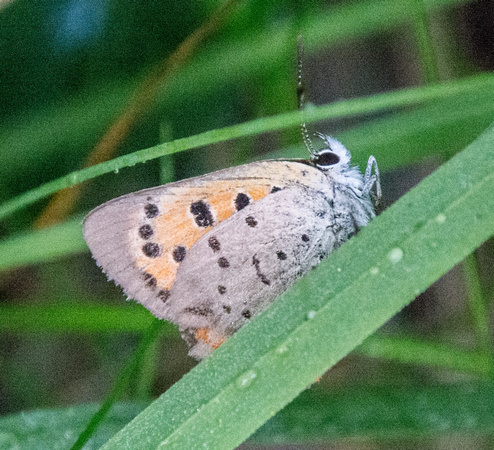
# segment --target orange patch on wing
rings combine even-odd
[[[158,287],[165,289],[170,289],[175,279],[178,268],[178,264],[169,257],[169,255],[164,255],[161,257],[152,259],[152,258],[143,257],[138,259],[137,266],[145,270],[145,272],[151,274],[156,279]]]
[[[218,335],[213,331],[206,328],[199,328],[195,333],[195,339],[198,341],[202,341],[209,345],[214,349],[216,349],[222,344],[226,341],[226,338]]]
[[[199,239],[211,229],[211,227],[201,228],[197,227],[192,216],[189,213],[190,203],[182,201],[174,204],[170,204],[166,210],[151,221],[150,222],[154,232],[150,241],[159,244],[161,248],[161,255],[156,258],[151,258],[142,254],[137,260],[135,264],[156,278],[158,287],[165,289],[170,289],[175,280],[179,264],[173,260],[173,251],[178,246],[183,246],[188,250]]]
[[[170,289],[176,278],[179,265],[173,258],[173,251],[178,246],[183,246],[188,250],[204,235],[213,227],[198,227],[190,211],[191,204],[196,201],[202,200],[208,204],[216,224],[221,222],[235,213],[235,198],[241,192],[245,192],[255,201],[260,200],[271,192],[271,186],[265,186],[253,185],[246,190],[240,190],[236,184],[230,181],[213,183],[209,186],[202,187],[200,192],[191,191],[190,195],[181,195],[177,201],[166,203],[160,207],[161,213],[149,222],[153,229],[153,234],[150,242],[159,244],[162,250],[161,256],[154,258],[148,257],[141,253],[137,258],[136,265],[152,275],[157,281],[158,287],[162,289]],[[224,342],[224,338],[218,336],[213,343],[210,333],[206,339],[202,339],[207,342],[211,341],[214,348]],[[211,195],[203,195],[209,191]],[[210,332],[204,328],[204,332]]]
[[[248,189],[248,193],[254,201],[260,200],[261,199],[268,195],[270,192],[271,187],[269,186],[256,186]]]
[[[182,203],[177,207],[173,208],[156,218],[153,224],[154,228],[155,241],[161,245],[163,249],[163,254],[171,252],[177,246],[183,246],[188,249],[213,227],[207,227],[201,228],[196,225],[193,218],[187,213],[191,205]]]
[[[234,204],[234,199],[237,194],[230,191],[220,192],[211,196],[207,198],[207,202],[208,202],[216,219],[217,222],[221,222],[231,216],[235,211]]]
[[[168,249],[172,249],[176,245],[181,245],[189,248],[203,235],[212,227],[202,228],[198,227],[190,213],[190,202],[182,202],[170,205],[166,211],[154,219],[153,224],[156,241],[163,246],[164,253]]]

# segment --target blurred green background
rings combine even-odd
[[[302,32],[305,42],[304,73],[307,101],[316,105],[452,80],[469,79],[494,68],[494,1],[485,1],[261,1],[240,1],[169,77],[155,83],[154,101],[134,121],[114,157],[176,139],[296,109],[296,36]],[[14,240],[14,250],[22,261],[23,252],[49,254],[36,264],[5,263],[0,274],[0,415],[100,401],[107,394],[144,333],[154,323],[148,311],[132,302],[126,303],[119,289],[105,279],[80,239],[80,220],[91,208],[122,194],[268,156],[306,157],[297,126],[265,134],[237,139],[157,159],[93,179],[83,185],[81,195],[67,217],[66,230],[40,238],[32,227],[50,200],[45,198],[4,218],[0,223],[0,236],[5,243],[22,235],[25,248]],[[137,90],[155,67],[163,63],[191,33],[208,19],[222,2],[215,1],[189,2],[154,1],[144,3],[116,0],[9,1],[0,4],[0,204],[81,167],[110,126],[128,108]],[[309,129],[330,133],[344,141],[362,168],[369,154],[375,154],[382,172],[384,200],[388,205],[483,131],[494,118],[494,92],[480,88],[464,96],[428,103],[420,109],[410,107],[342,117],[309,125]],[[493,292],[493,242],[488,242],[465,264],[453,270],[386,325],[381,333],[448,344],[460,349],[490,352],[490,304]],[[462,381],[474,383],[486,377],[493,368],[464,370],[416,363],[367,346],[344,359],[311,390],[316,398],[348,391],[360,393],[382,386],[399,386],[403,393],[418,387]],[[121,399],[146,401],[161,394],[195,365],[174,326],[163,324]],[[425,442],[425,448],[493,448],[492,426],[464,428],[452,439],[451,430],[418,432],[416,437],[393,435],[376,437],[376,431],[348,424],[348,433],[326,434],[322,443],[338,448],[410,448]],[[273,445],[267,427],[265,445]],[[260,433],[245,449],[263,439]],[[357,445],[349,437],[361,439]]]

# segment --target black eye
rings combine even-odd
[[[319,154],[315,160],[315,164],[319,166],[330,166],[339,163],[340,159],[335,153],[328,151],[323,153]]]

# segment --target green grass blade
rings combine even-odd
[[[22,208],[65,188],[73,186],[103,174],[119,171],[120,169],[163,156],[228,140],[298,126],[302,118],[300,111],[289,113],[267,118],[258,119],[247,123],[210,131],[186,138],[176,140],[116,158],[110,161],[77,171],[47,183],[23,194],[0,205],[0,220]],[[308,123],[324,119],[349,116],[386,110],[393,108],[415,105],[428,101],[475,90],[480,86],[493,89],[494,83],[494,76],[489,74],[427,87],[407,89],[396,92],[381,94],[368,97],[334,103],[320,107],[308,109],[304,114],[304,118]]]
[[[432,366],[465,373],[484,378],[491,378],[494,372],[491,355],[476,351],[469,351],[440,343],[423,341],[404,337],[382,336],[376,334],[370,337],[359,347],[354,352],[375,358],[383,358],[387,360],[393,360],[405,364]]]
[[[103,423],[104,419],[110,411],[113,404],[120,398],[131,381],[131,377],[135,374],[143,360],[149,348],[158,337],[161,325],[156,318],[147,330],[142,337],[137,348],[130,359],[128,360],[108,395],[96,413],[92,417],[87,426],[79,436],[77,440],[71,448],[73,450],[77,450],[82,449],[94,433]]]
[[[153,323],[153,316],[144,308],[136,304],[132,305],[113,306],[94,301],[89,303],[86,299],[78,301],[74,299],[60,299],[56,304],[48,304],[44,302],[18,305],[18,304],[0,306],[0,332],[19,333],[45,332],[50,333],[76,333],[80,332],[89,333],[111,333],[144,332]],[[163,323],[163,327],[168,329],[171,334],[174,327],[168,323]]]
[[[82,215],[64,223],[59,225],[37,231],[31,231],[8,238],[0,242],[0,271],[8,269],[12,269],[24,265],[48,261],[79,252],[87,251],[87,246],[82,237]]]
[[[458,436],[492,433],[494,429],[494,386],[490,383],[466,384],[420,387],[366,386],[333,393],[322,391],[315,386],[304,393],[264,426],[250,439],[250,443],[279,446],[297,443],[332,442],[337,439],[345,438],[378,439],[376,448],[390,440],[403,441],[403,447],[390,445],[390,448],[428,448],[423,442],[411,444],[409,439],[429,437],[436,438],[453,433]]]
[[[90,404],[57,409],[30,411],[26,411],[8,416],[0,417],[0,448],[5,449],[40,450],[68,450],[92,416],[98,410],[99,405]],[[143,403],[120,402],[114,405],[107,416],[103,425],[86,445],[85,450],[97,449],[117,431],[139,413],[144,407]]]
[[[438,148],[451,148],[458,149],[467,144],[467,140],[487,126],[494,112],[494,77],[490,75],[482,75],[470,79],[434,87],[425,93],[413,90],[423,101],[423,96],[432,95],[436,97],[446,96],[443,100],[430,103],[360,126],[338,136],[352,152],[355,161],[364,161],[369,154],[374,154],[378,159],[381,170],[413,163],[431,154],[435,154]],[[79,217],[50,230],[34,231],[7,239],[0,243],[0,271],[17,267],[21,265],[40,263],[64,256],[88,250],[82,239],[81,224],[83,219]],[[321,107],[307,112],[312,121],[325,117],[352,113],[357,107],[360,112],[365,108],[377,108],[389,106],[390,102],[395,105],[409,104],[411,94],[405,90],[398,93],[386,94],[383,102],[383,96],[371,97],[359,105],[348,101]],[[293,157],[303,155],[303,150],[299,147],[276,152],[275,157]],[[22,199],[18,197],[10,202],[14,209],[21,207]],[[101,167],[87,169],[92,176],[96,176]],[[293,116],[291,120],[298,120],[298,113],[282,116],[286,117],[277,124],[283,123],[287,116]],[[271,120],[278,120],[280,116],[258,120],[262,123]],[[257,126],[254,121],[240,126],[246,128]],[[191,140],[201,139],[204,135],[190,137]],[[113,160],[107,168],[106,172],[110,171]],[[156,147],[142,151],[155,151]],[[36,194],[31,191],[25,195]]]
[[[76,303],[60,299],[56,304],[13,305],[0,307],[0,332],[19,333],[105,333],[145,333],[153,322],[153,318],[146,309],[139,305],[108,306],[101,303],[82,301]],[[372,335],[355,352],[370,357],[397,361],[404,364],[429,365],[485,378],[493,375],[492,359],[489,354],[464,350],[444,344],[403,337]],[[163,322],[161,328],[162,335],[179,338],[178,329],[170,322]]]
[[[337,438],[370,439],[379,437],[380,441],[405,440],[410,449],[410,439],[435,438],[450,434],[476,436],[494,432],[494,387],[491,383],[476,382],[439,386],[396,387],[392,386],[345,389],[341,392],[324,392],[316,386],[302,394],[281,412],[263,426],[248,442],[255,445],[283,445],[333,442]],[[74,439],[97,409],[97,405],[91,404],[59,409],[24,412],[0,418],[0,448],[17,448],[25,450],[56,450],[69,448]],[[97,449],[119,429],[135,417],[143,408],[142,403],[115,403],[98,430],[84,448],[88,450]]]
[[[360,233],[304,278],[264,313],[242,329],[205,361],[192,370],[105,445],[105,449],[142,446],[149,448],[235,448],[266,421],[409,302],[494,233],[494,197],[488,194],[494,190],[494,126],[466,149],[454,157],[397,202]]]
[[[435,53],[432,37],[429,28],[426,6],[425,0],[412,0],[409,4],[412,10],[415,35],[420,60],[422,67],[423,77],[426,83],[427,84],[440,82],[438,63]]]
[[[352,152],[352,157],[357,156],[364,164],[366,155],[373,154],[378,157],[379,167],[388,168],[404,167],[430,157],[445,160],[466,146],[489,126],[494,116],[494,91],[475,89],[465,95],[454,96],[435,102],[431,102],[415,108],[397,113],[385,118],[380,119],[343,133],[339,137]]]
[[[330,442],[340,438],[370,438],[378,439],[380,444],[390,440],[407,441],[403,448],[413,448],[409,440],[414,438],[435,437],[452,433],[459,435],[492,433],[494,429],[494,386],[490,383],[465,384],[423,387],[399,387],[387,386],[350,388],[344,392],[321,392],[316,386],[304,393],[265,425],[250,439],[250,443],[279,445],[299,443]],[[428,447],[417,443],[415,447]]]
[[[463,264],[463,268],[466,285],[467,294],[471,313],[473,321],[473,326],[477,341],[477,348],[492,360],[494,355],[491,339],[489,326],[490,322],[489,304],[483,294],[482,287],[478,271],[478,267],[474,255],[470,255]]]
[[[53,158],[63,147],[67,152],[68,143],[78,143],[70,146],[71,154],[82,155],[94,142],[94,137],[99,135],[125,105],[136,84],[136,80],[120,79],[114,83],[105,83],[82,93],[76,100],[66,99],[51,108],[44,109],[38,113],[26,115],[14,122],[0,124],[0,153],[4,159],[0,167],[0,180],[11,179],[11,174],[22,172],[26,166],[39,164],[40,159]],[[259,28],[254,28],[251,35],[240,34],[240,38],[235,41],[208,45],[204,52],[198,55],[166,88],[166,92],[158,100],[161,107],[168,108],[171,115],[181,104],[211,92],[215,97],[224,85],[240,83],[271,72],[282,58],[293,57],[295,50],[292,20],[281,22],[276,27],[260,32]],[[341,2],[337,7],[308,9],[308,16],[301,29],[305,37],[308,53],[342,42],[374,35],[378,32],[389,30],[410,22],[410,10],[402,0],[376,0],[378,1]],[[425,3],[427,12],[439,11],[469,2],[469,0],[430,0]]]

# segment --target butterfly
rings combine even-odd
[[[381,196],[378,167],[374,157],[370,155],[364,175],[350,163],[351,153],[337,140],[327,135],[316,133],[323,143],[322,150],[314,151],[305,129],[304,139],[311,154],[310,159],[276,159],[255,162],[121,196],[94,209],[84,220],[83,235],[97,263],[109,277],[122,287],[126,295],[142,304],[157,317],[176,323],[190,348],[189,354],[199,360],[207,356],[247,322],[262,311],[278,296],[372,219]]]

